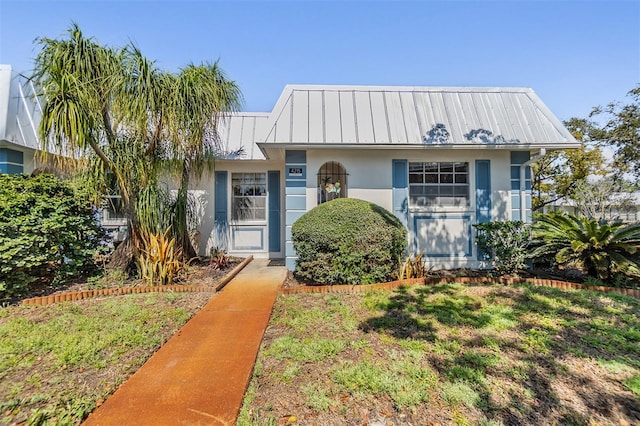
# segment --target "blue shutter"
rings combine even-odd
[[[24,171],[24,155],[22,152],[13,150],[6,148],[0,148],[0,173],[11,174],[22,174]]]
[[[217,226],[226,226],[228,219],[228,173],[225,171],[217,171],[215,174],[215,214],[214,218]]]
[[[402,223],[406,228],[408,224],[408,160],[392,160],[392,191],[393,213]]]
[[[476,160],[475,164],[476,174],[475,185],[476,191],[476,223],[485,223],[491,221],[491,191],[490,160]],[[478,260],[487,260],[487,254],[478,250]]]
[[[491,195],[490,172],[490,160],[476,160],[475,164],[476,172],[476,178],[475,182],[476,192],[476,223],[482,223],[489,222],[491,219],[490,215],[491,207]]]
[[[268,225],[269,247],[269,252],[280,252],[281,248],[281,222],[280,199],[280,171],[268,171],[268,217],[269,221]]]

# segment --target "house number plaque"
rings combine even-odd
[[[288,171],[288,176],[293,177],[302,177],[303,173],[303,169],[301,168],[289,168]]]

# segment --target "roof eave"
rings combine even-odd
[[[465,150],[492,149],[517,150],[538,150],[543,148],[549,150],[575,149],[581,146],[578,142],[575,143],[571,142],[560,144],[555,143],[551,144],[547,143],[515,144],[475,144],[471,143],[431,144],[371,144],[355,143],[351,144],[341,143],[289,143],[259,142],[257,144],[266,157],[266,149],[280,148],[285,149],[363,149],[361,148],[388,150],[442,149]]]

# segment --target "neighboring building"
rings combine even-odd
[[[493,220],[531,220],[530,165],[544,151],[580,147],[578,143],[531,89],[518,88],[323,86],[287,86],[271,113],[241,113],[230,117],[219,132],[227,150],[245,148],[246,158],[217,161],[215,175],[198,183],[203,217],[199,245],[206,250],[218,246],[234,253],[276,258],[285,257],[287,266],[293,269],[296,259],[291,239],[291,225],[304,213],[320,203],[337,196],[363,199],[379,204],[395,214],[409,229],[409,250],[420,252],[436,267],[479,267],[473,224]]]
[[[11,174],[20,173],[31,174],[36,167],[34,156],[35,152],[39,147],[39,143],[37,135],[37,126],[41,118],[41,109],[33,96],[34,88],[30,81],[25,77],[13,72],[10,65],[0,65],[0,172]]]
[[[617,192],[601,195],[607,195],[606,199],[594,199],[593,202],[585,206],[579,206],[573,199],[563,198],[545,206],[543,212],[564,211],[570,214],[590,216],[596,219],[615,220],[619,220],[625,223],[629,223],[640,222],[640,191],[634,192]]]
[[[373,202],[391,211],[407,226],[409,250],[423,253],[428,262],[436,267],[481,267],[474,241],[474,224],[494,220],[531,220],[530,164],[546,151],[580,147],[578,143],[531,89],[520,88],[328,86],[286,86],[271,113],[235,113],[219,125],[220,151],[231,152],[243,148],[244,156],[217,159],[214,172],[193,184],[191,193],[196,199],[198,228],[195,234],[200,253],[207,254],[215,247],[227,250],[230,254],[286,259],[286,265],[293,270],[296,258],[291,239],[291,225],[302,215],[320,203],[339,197],[359,198]],[[20,135],[35,131],[38,117],[20,97],[6,96],[6,87],[12,82],[10,68],[0,65],[0,154],[0,170],[29,173],[33,168],[33,152],[38,144]],[[105,220],[122,220],[115,209]]]
[[[15,174],[30,174],[39,167],[37,163],[36,152],[41,146],[38,134],[38,126],[42,117],[42,109],[33,84],[26,76],[13,71],[10,65],[0,65],[0,173]],[[100,211],[101,224],[114,236],[117,242],[123,238],[126,227],[126,219],[120,214],[117,197],[109,197]]]

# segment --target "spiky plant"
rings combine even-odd
[[[164,285],[170,284],[179,272],[183,269],[184,265],[181,259],[181,252],[180,248],[176,248],[176,239],[169,237],[170,229],[168,228],[165,232],[157,233],[143,233],[142,237],[144,241],[144,249],[139,250],[137,254],[137,263],[141,277],[145,280],[152,286],[157,284]]]
[[[619,221],[612,222],[590,218],[560,213],[553,213],[545,215],[541,215],[533,226],[534,249],[531,254],[532,258],[547,256],[553,257],[558,265],[574,265],[585,268],[588,275],[602,280],[610,280],[615,273],[640,273],[640,224],[634,224],[626,225]]]
[[[423,257],[423,253],[422,252],[415,254],[409,254],[406,258],[404,262],[400,267],[398,274],[398,279],[403,280],[403,279],[422,278],[427,276],[428,270],[426,266],[426,261]]]
[[[213,161],[221,154],[217,131],[218,122],[227,114],[239,110],[243,98],[236,83],[228,78],[217,62],[210,64],[204,63],[200,65],[189,64],[176,75],[167,107],[167,128],[170,139],[170,157],[180,176],[180,180],[175,202],[173,226],[178,245],[183,249],[185,255],[190,259],[197,255],[191,242],[188,231],[188,189],[192,175],[198,178],[206,169],[213,170]]]

